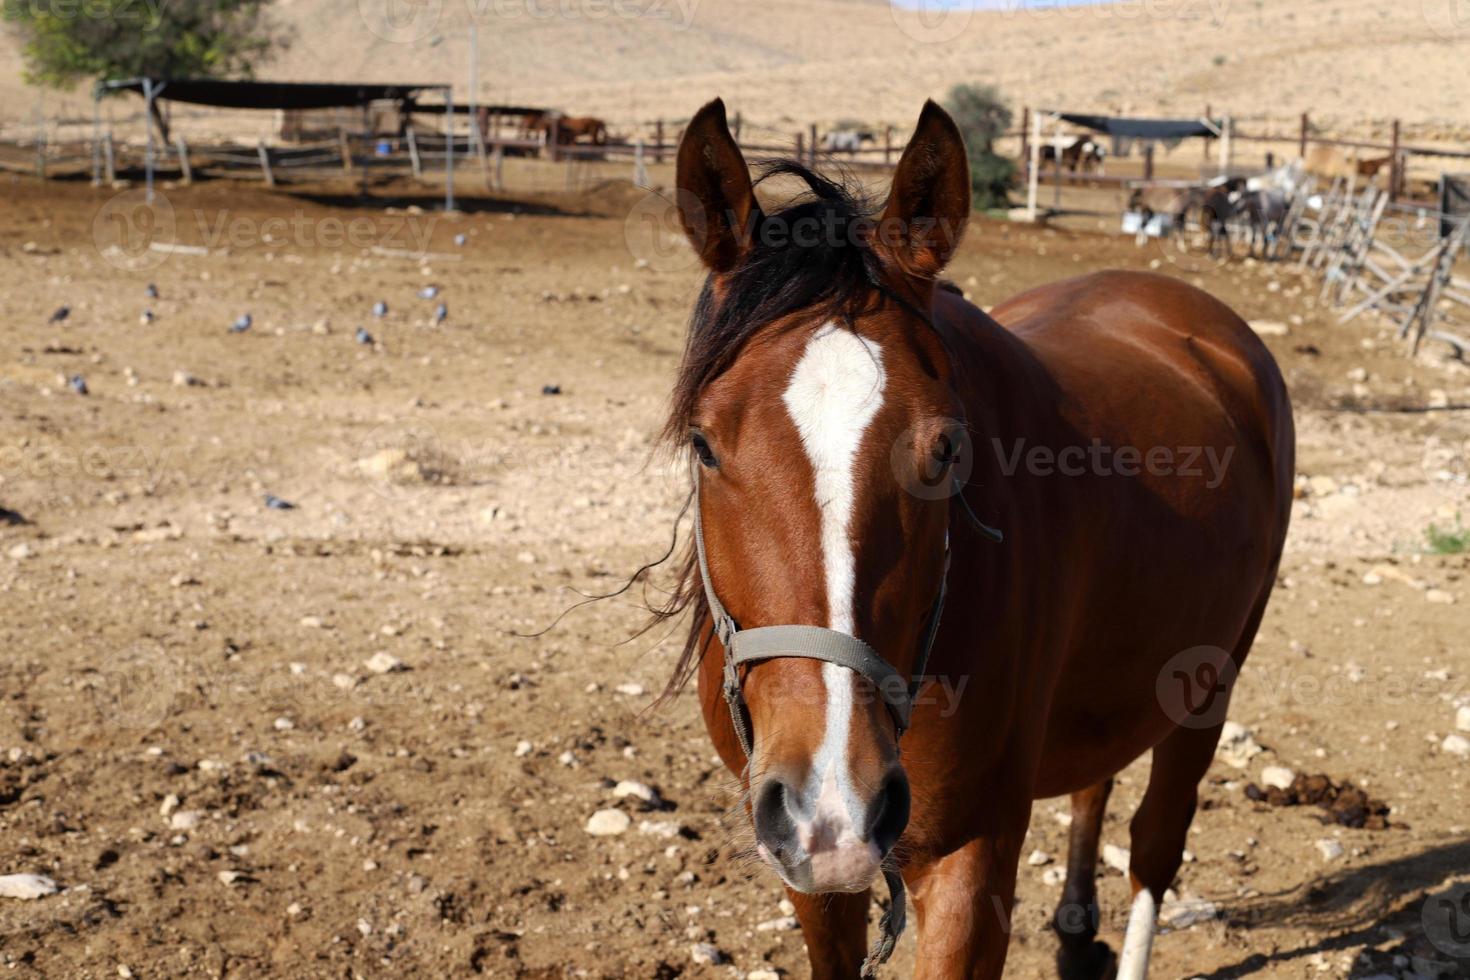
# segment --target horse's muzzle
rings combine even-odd
[[[910,796],[907,778],[895,765],[869,800],[854,800],[851,793],[839,791],[835,779],[827,778],[812,799],[791,782],[776,776],[767,777],[756,792],[753,816],[759,855],[778,872],[786,883],[799,892],[860,892],[870,887],[880,870],[882,862],[901,835],[909,817]]]

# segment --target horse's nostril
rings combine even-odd
[[[761,785],[754,810],[754,822],[757,839],[773,853],[778,854],[787,847],[794,837],[795,828],[787,804],[788,788],[780,779],[770,778]]]
[[[906,826],[910,813],[911,797],[907,778],[901,770],[894,770],[885,780],[882,788],[868,811],[868,837],[878,848],[880,852],[886,855],[898,840]]]

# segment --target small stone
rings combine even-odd
[[[746,975],[746,980],[781,980],[780,975],[775,969],[759,968],[749,971]]]
[[[1106,843],[1102,850],[1102,857],[1106,865],[1124,874],[1128,874],[1131,857],[1130,850]]]
[[[40,875],[25,873],[0,875],[0,897],[24,900],[33,900],[57,893],[59,889],[56,883],[50,878]]]
[[[228,887],[233,887],[237,884],[244,884],[247,879],[243,871],[222,871],[214,877],[219,878],[219,883]]]
[[[1264,786],[1284,790],[1289,789],[1296,777],[1294,771],[1287,767],[1281,766],[1267,766],[1262,772],[1261,782]]]
[[[791,931],[799,928],[799,923],[795,916],[783,916],[758,923],[755,927],[757,931]]]
[[[1441,743],[1441,749],[1446,752],[1461,757],[1470,757],[1470,740],[1459,734],[1450,734],[1445,737]]]
[[[1453,594],[1441,589],[1430,589],[1425,593],[1425,597],[1428,602],[1436,604],[1454,604],[1456,600]]]
[[[632,682],[626,682],[616,686],[615,691],[620,694],[632,697],[641,697],[646,693],[643,685]]]
[[[1343,845],[1339,841],[1328,838],[1316,840],[1316,846],[1323,860],[1328,862],[1340,859],[1344,853]]]
[[[627,831],[631,825],[631,818],[621,810],[613,809],[603,809],[594,813],[587,822],[585,829],[588,834],[594,836],[614,836],[619,835]]]
[[[529,755],[533,752],[534,748],[533,744],[529,741],[525,740],[520,740],[515,747],[514,754],[516,758],[523,758]]]
[[[195,829],[201,821],[202,817],[198,811],[190,810],[180,810],[173,813],[169,818],[169,825],[171,829],[181,831],[189,831]]]
[[[353,675],[345,673],[335,673],[332,678],[333,684],[340,689],[345,690],[351,690],[356,687],[358,683],[358,679]]]
[[[1470,705],[1460,706],[1457,712],[1455,726],[1458,731],[1465,732],[1470,732]]]
[[[318,629],[324,628],[324,621],[320,616],[312,615],[308,615],[301,618],[300,625],[305,628]]]
[[[126,964],[119,964],[117,967],[118,976],[126,980],[132,980],[134,973]]]
[[[288,718],[283,716],[275,719],[273,723],[274,729],[278,731],[289,731],[294,729],[294,722]]]
[[[701,965],[716,965],[725,962],[725,956],[717,947],[708,943],[694,943],[691,948],[691,957],[694,963]]]
[[[617,783],[613,790],[613,796],[617,798],[625,798],[632,797],[648,804],[655,804],[658,800],[658,792],[651,787],[645,784],[634,781],[625,780]]]
[[[385,674],[404,671],[408,669],[407,665],[398,658],[385,651],[378,651],[363,664],[370,671],[377,674]]]
[[[1052,855],[1040,850],[1033,850],[1027,859],[1027,865],[1034,867],[1040,867],[1050,864],[1053,860]]]
[[[34,557],[36,553],[34,548],[28,542],[20,542],[7,550],[7,556],[13,560],[20,561]]]
[[[1043,883],[1049,886],[1058,886],[1064,883],[1066,878],[1066,874],[1064,869],[1060,867],[1048,867],[1042,871],[1042,879]]]
[[[645,820],[640,822],[638,829],[639,833],[645,835],[671,839],[679,835],[680,826],[676,821],[651,821]]]
[[[1250,730],[1237,722],[1227,721],[1222,728],[1221,736],[1216,752],[1217,756],[1230,765],[1239,769],[1245,769],[1254,756],[1261,754],[1264,750],[1255,740]]]
[[[179,805],[181,801],[178,795],[170,793],[163,800],[160,806],[159,815],[167,819]]]
[[[373,927],[366,919],[360,918],[357,923],[357,929],[362,936],[367,937],[371,935],[373,931]]]

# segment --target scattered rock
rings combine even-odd
[[[1290,788],[1296,777],[1295,771],[1283,766],[1268,766],[1263,770],[1261,781],[1264,786],[1281,790],[1286,790]]]
[[[644,803],[656,807],[660,801],[659,795],[655,789],[645,784],[634,781],[625,780],[617,783],[612,792],[615,798],[635,798]]]
[[[1213,902],[1194,896],[1182,897],[1170,902],[1167,897],[1159,913],[1159,924],[1175,929],[1186,929],[1200,922],[1213,920],[1219,916],[1218,906]]]
[[[1445,737],[1441,743],[1442,751],[1461,757],[1470,757],[1470,740],[1459,734],[1450,734]]]
[[[771,931],[791,931],[799,928],[799,923],[795,916],[783,916],[761,922],[756,925],[756,930],[764,932]]]
[[[1262,320],[1260,321],[1252,321],[1248,324],[1254,332],[1261,336],[1285,336],[1290,332],[1287,324],[1276,321]]]
[[[1040,867],[1050,864],[1053,860],[1052,855],[1040,850],[1035,850],[1027,857],[1027,865],[1034,867]]]
[[[1453,594],[1441,589],[1430,589],[1425,593],[1425,597],[1428,602],[1447,605],[1454,604],[1456,600]]]
[[[696,965],[717,965],[727,961],[724,953],[712,944],[706,943],[694,943],[691,948],[691,958]]]
[[[1334,861],[1340,859],[1344,853],[1343,845],[1335,839],[1318,839],[1315,845],[1324,861]]]
[[[646,694],[645,688],[641,684],[629,682],[620,684],[615,687],[616,692],[623,695],[633,697],[640,697]]]
[[[1129,849],[1123,848],[1110,844],[1105,844],[1102,849],[1102,858],[1106,865],[1126,875],[1129,870],[1131,855]]]
[[[1470,705],[1460,706],[1457,712],[1455,725],[1457,730],[1463,732],[1470,732]]]
[[[1064,869],[1059,867],[1048,867],[1042,871],[1042,879],[1043,883],[1049,886],[1058,886],[1064,883],[1066,878],[1066,874]]]
[[[363,663],[366,668],[376,674],[385,674],[405,671],[409,669],[404,662],[386,651],[379,651]]]
[[[35,556],[36,552],[34,548],[27,542],[21,542],[7,549],[7,556],[11,559],[17,561],[21,561],[29,559]]]
[[[1216,756],[1237,769],[1247,769],[1250,760],[1265,750],[1257,743],[1249,729],[1238,723],[1228,720],[1223,726],[1220,740],[1216,752]]]
[[[190,810],[179,810],[172,813],[169,818],[170,829],[181,831],[189,831],[195,829],[201,821],[202,817],[198,811]]]
[[[33,900],[57,893],[59,889],[56,883],[50,878],[40,875],[24,873],[0,875],[0,897],[24,900]]]
[[[594,836],[614,836],[619,835],[627,831],[631,825],[631,818],[621,810],[613,809],[604,809],[596,812],[588,820],[585,829],[588,834]]]

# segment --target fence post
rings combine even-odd
[[[1400,120],[1396,119],[1392,122],[1388,185],[1387,192],[1390,204],[1397,199],[1402,171],[1402,167],[1400,159],[1400,145],[1401,125]]]
[[[1309,118],[1308,112],[1302,112],[1300,122],[1300,132],[1299,157],[1306,158],[1310,125]]]
[[[799,161],[805,158],[804,137],[799,130],[795,135],[795,159]]]
[[[1154,178],[1155,144],[1153,141],[1148,141],[1145,146],[1144,159],[1144,181],[1150,181]]]
[[[345,127],[339,127],[339,142],[343,171],[347,174],[351,174],[353,168],[349,138],[347,133]]]
[[[192,183],[192,169],[190,164],[188,147],[185,139],[182,134],[175,132],[175,145],[179,158],[183,182],[187,185]]]
[[[103,144],[104,158],[104,172],[106,183],[110,186],[116,182],[116,152],[113,134],[110,129]]]
[[[553,116],[547,135],[548,139],[546,146],[548,158],[551,162],[557,162],[560,140],[560,114]]]
[[[663,162],[664,138],[664,121],[660,118],[655,123],[655,136],[653,152],[654,164],[660,164]]]
[[[742,126],[743,122],[741,113],[738,110],[735,114],[733,124],[733,136],[738,145],[741,136]]]
[[[275,181],[272,170],[269,157],[269,152],[263,139],[258,141],[257,145],[258,155],[266,184],[268,187],[275,187]]]
[[[1021,146],[1019,158],[1022,162],[1022,168],[1029,168],[1030,146],[1030,122],[1031,110],[1029,106],[1025,106],[1022,113],[1020,130]],[[1029,169],[1025,174],[1029,179]]]
[[[410,157],[412,173],[415,179],[422,179],[422,168],[413,127],[410,125],[406,130],[406,141]]]
[[[817,165],[818,148],[817,127],[815,123],[809,126],[810,140],[810,146],[809,150],[810,156],[810,160],[809,164],[814,170]]]
[[[891,165],[892,143],[892,125],[886,125],[884,133],[884,162],[885,166]]]

